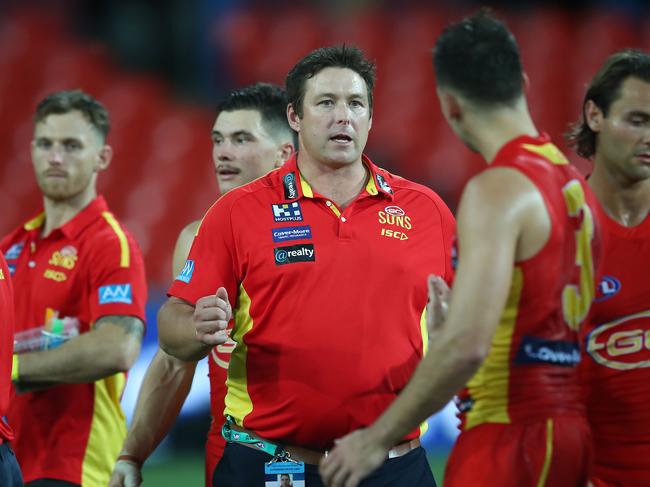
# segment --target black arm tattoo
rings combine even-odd
[[[142,340],[145,327],[143,322],[138,318],[132,316],[122,315],[108,315],[102,317],[94,324],[94,328],[97,329],[103,325],[109,323],[117,326],[123,329],[126,334],[135,336],[138,340]]]

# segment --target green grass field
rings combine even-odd
[[[201,451],[195,455],[171,456],[158,459],[145,466],[143,472],[144,481],[142,485],[145,487],[199,487],[203,485],[203,474],[204,464]],[[431,454],[429,460],[435,477],[440,487],[442,484],[442,476],[446,460],[446,454]]]

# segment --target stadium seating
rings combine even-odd
[[[29,158],[33,108],[39,99],[55,90],[79,87],[102,99],[110,110],[114,127],[109,139],[116,152],[112,168],[100,177],[100,190],[107,196],[114,211],[134,233],[144,250],[150,283],[164,284],[169,281],[173,243],[182,226],[201,215],[217,195],[210,155],[210,129],[214,113],[212,107],[188,107],[175,100],[161,79],[126,73],[113,63],[105,47],[76,40],[66,27],[65,16],[34,7],[22,7],[5,14],[0,23],[0,131],[3,160],[0,166],[0,205],[3,210],[0,231],[4,235],[29,213],[37,211],[40,201]],[[372,10],[340,18],[323,16],[313,10],[299,8],[280,12],[263,8],[240,10],[214,21],[212,40],[220,46],[234,83],[245,84],[261,80],[282,83],[287,71],[299,57],[319,46],[345,43],[362,47],[377,63],[378,79],[375,93],[374,122],[367,152],[382,166],[433,187],[454,207],[462,184],[483,165],[479,158],[457,141],[439,113],[431,64],[431,46],[445,24],[467,12],[404,7],[397,10]],[[605,57],[617,48],[650,46],[650,34],[643,23],[597,11],[576,17],[561,10],[539,10],[504,14],[520,42],[530,85],[531,110],[539,125],[563,146],[561,136],[568,123],[578,117],[585,84]],[[589,170],[589,164],[571,155],[584,172]]]

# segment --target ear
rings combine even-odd
[[[300,117],[294,109],[293,104],[289,103],[287,107],[287,116],[290,127],[296,132],[300,132]]]
[[[295,151],[293,144],[289,142],[286,142],[279,147],[276,154],[276,158],[275,162],[274,167],[278,168],[282,166],[287,160],[289,160]]]
[[[438,90],[438,96],[443,114],[447,120],[455,122],[461,121],[463,117],[463,111],[461,103],[455,95],[448,91]]]
[[[601,109],[591,100],[587,100],[584,107],[583,112],[584,119],[587,124],[592,131],[597,133],[601,131],[604,120],[604,115]]]
[[[113,155],[113,151],[112,147],[108,145],[104,145],[101,149],[98,155],[98,163],[96,167],[96,172],[102,171],[108,168],[112,159]]]
[[[524,93],[528,94],[530,91],[530,79],[526,72],[523,72],[522,77],[523,85],[523,89]]]

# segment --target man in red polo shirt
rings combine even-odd
[[[125,383],[125,374],[138,356],[144,327],[146,284],[142,259],[135,241],[110,212],[104,199],[95,193],[98,172],[108,168],[113,150],[104,142],[110,127],[107,111],[99,102],[81,91],[67,91],[48,96],[36,108],[32,158],[38,184],[43,194],[43,211],[7,236],[0,243],[14,280],[17,332],[42,329],[51,338],[57,338],[57,330],[72,322],[77,336],[52,349],[33,351],[14,356],[12,376],[19,394],[13,397],[7,416],[16,434],[15,450],[27,484],[35,487],[66,486],[103,487],[107,485],[113,463],[126,433],[125,419],[119,403]]]
[[[510,487],[579,487],[587,484],[591,455],[591,440],[577,372],[580,355],[578,329],[587,317],[594,294],[594,279],[600,241],[595,215],[596,200],[583,178],[544,133],[539,132],[529,114],[524,88],[525,79],[516,40],[506,26],[487,12],[483,11],[446,28],[437,40],[433,55],[441,110],[454,131],[467,146],[481,153],[489,166],[470,181],[463,191],[458,213],[458,265],[448,315],[437,332],[428,353],[399,397],[372,426],[342,438],[320,468],[325,482],[330,487],[355,487],[380,464],[390,445],[425,418],[442,408],[464,385],[468,387],[460,394],[461,432],[448,461],[444,481],[445,487],[489,486]]]
[[[317,464],[339,436],[373,421],[403,388],[424,353],[426,342],[424,313],[427,302],[426,276],[434,270],[451,280],[450,255],[454,220],[448,208],[432,190],[388,173],[362,155],[371,125],[374,67],[356,47],[319,48],[300,60],[287,76],[288,119],[299,136],[299,153],[281,168],[252,183],[231,191],[214,204],[203,220],[183,271],[170,288],[170,298],[159,313],[160,344],[170,353],[185,360],[201,358],[226,339],[230,305],[234,311],[232,338],[236,344],[228,371],[224,434],[229,442],[212,480],[218,486],[262,485],[290,472],[294,484],[321,485]],[[383,467],[366,485],[432,486],[436,485],[419,441],[419,431],[416,427],[393,444]],[[300,464],[282,461],[289,456]]]
[[[213,160],[221,194],[263,176],[275,167],[281,166],[294,152],[295,134],[289,126],[286,116],[286,95],[281,87],[265,83],[256,84],[230,92],[218,105],[218,115],[212,128]],[[132,423],[112,475],[110,487],[134,487],[142,483],[141,466],[168,432],[190,390],[197,363],[183,361],[169,355],[159,348],[148,369],[140,389]],[[221,431],[224,405],[226,372],[234,343],[230,341],[212,349],[209,358],[211,424],[206,445],[206,485],[211,486],[214,469],[223,454],[225,444]],[[173,257],[173,276],[181,273],[200,223],[198,219],[186,226],[178,237]]]
[[[14,339],[14,313],[13,290],[9,271],[4,257],[0,253],[0,484],[4,487],[19,487],[23,485],[22,475],[14,454],[8,443],[15,439],[12,430],[4,418],[9,409],[11,389],[12,355]]]

